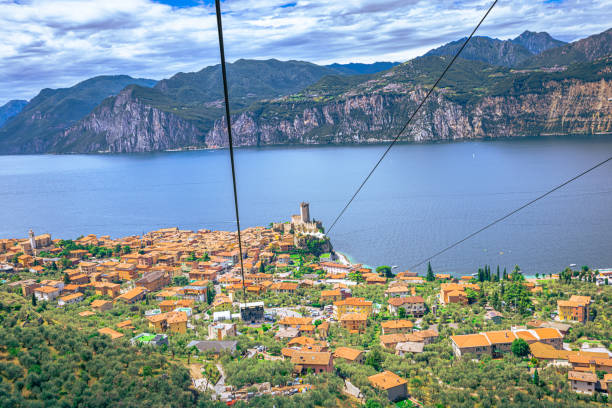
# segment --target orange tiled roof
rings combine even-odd
[[[384,372],[367,377],[371,384],[378,388],[385,390],[406,384],[408,381],[400,377],[394,373],[389,371],[384,371]]]
[[[459,335],[451,336],[451,340],[460,348],[468,348],[477,347],[490,346],[488,339],[484,335],[480,334],[468,334],[466,335]]]
[[[342,358],[347,360],[352,361],[356,360],[359,356],[363,354],[364,352],[363,350],[359,350],[347,347],[338,347],[334,353],[334,358]]]

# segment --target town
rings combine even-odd
[[[25,339],[35,335],[46,336],[42,328],[98,339],[124,351],[136,361],[153,356],[158,362],[136,366],[134,375],[176,379],[163,373],[171,368],[189,377],[175,403],[184,407],[182,400],[240,406],[269,398],[294,400],[297,406],[342,405],[376,407],[391,406],[528,406],[530,402],[544,401],[570,407],[607,404],[612,380],[612,270],[584,267],[525,277],[518,266],[505,267],[475,266],[475,274],[466,276],[434,272],[431,263],[424,277],[410,271],[395,272],[388,266],[371,267],[353,263],[333,249],[321,223],[311,218],[309,203],[300,203],[300,212],[288,221],[242,230],[242,252],[238,249],[237,232],[168,228],[123,238],[89,235],[71,239],[55,239],[47,234],[0,240],[0,314],[4,333],[0,337],[0,375],[3,379],[0,405],[12,398],[27,400],[41,391],[46,358],[31,351]],[[47,351],[63,356],[62,346],[49,334]],[[94,347],[87,357],[102,353]],[[90,384],[95,374],[87,367]]]

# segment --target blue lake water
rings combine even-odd
[[[374,266],[383,264],[396,265],[402,270],[600,161],[612,155],[612,137],[593,138],[554,138],[395,146],[361,193],[331,233],[333,246],[357,261]],[[163,227],[177,226],[183,229],[235,229],[228,150],[124,155],[0,156],[0,237],[25,237],[31,227],[37,234],[48,232],[55,238],[71,238],[91,233],[116,237],[136,234]],[[571,263],[601,267],[612,266],[612,164],[608,163],[572,184],[433,260],[432,265],[435,272],[471,273],[486,263],[511,268],[518,263],[528,274],[556,272]],[[347,146],[238,149],[236,155],[240,207],[242,226],[266,225],[270,222],[288,220],[302,201],[310,201],[311,215],[328,226],[386,147],[381,146]]]

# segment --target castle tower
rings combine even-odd
[[[300,209],[301,219],[303,223],[309,223],[310,221],[309,207],[309,203],[303,202],[300,205]]]
[[[36,249],[36,242],[34,233],[30,228],[29,233],[29,238],[32,250]]]

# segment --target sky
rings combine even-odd
[[[11,99],[31,99],[43,88],[68,87],[93,76],[120,74],[156,79],[167,78],[178,72],[191,72],[219,62],[214,2],[206,0],[0,0],[0,105]],[[241,58],[303,60],[321,64],[357,62],[404,61],[423,54],[428,50],[469,35],[491,2],[477,0],[227,0],[222,2],[226,58],[230,62]],[[500,0],[477,34],[504,39],[513,38],[525,30],[547,32],[560,40],[571,41],[606,30],[612,26],[612,0]]]

